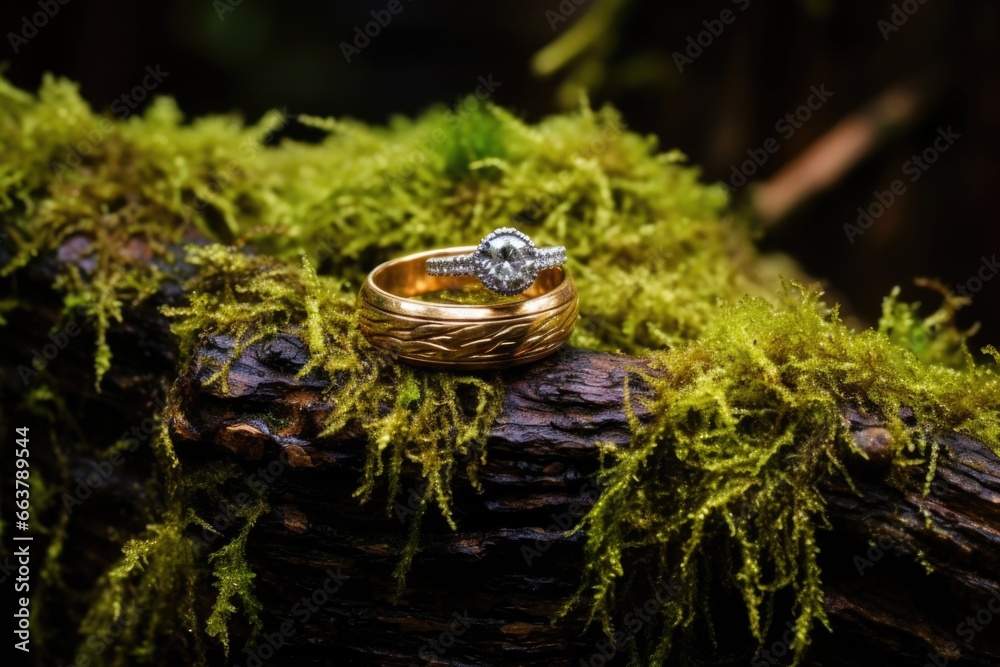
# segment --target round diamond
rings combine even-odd
[[[521,292],[533,282],[536,276],[534,247],[529,241],[517,233],[493,233],[483,241],[478,251],[481,271],[480,279],[489,288],[496,292],[510,294]]]

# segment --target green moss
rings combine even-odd
[[[443,155],[445,172],[459,176],[468,175],[472,170],[472,166],[482,160],[501,160],[507,157],[507,135],[509,131],[503,116],[498,113],[482,113],[477,97],[469,96],[457,106],[457,110],[445,117],[454,130],[440,133],[441,141],[437,150]]]
[[[225,333],[238,341],[230,363],[250,345],[281,332],[298,331],[309,346],[311,359],[299,375],[321,369],[332,381],[324,396],[334,407],[324,423],[324,434],[334,434],[352,421],[362,427],[371,443],[357,496],[367,502],[380,479],[388,480],[388,513],[399,492],[399,482],[404,464],[415,467],[427,483],[418,516],[422,517],[427,504],[434,503],[453,528],[450,506],[452,478],[460,467],[476,487],[476,471],[485,454],[484,439],[499,410],[503,392],[495,378],[420,371],[395,363],[389,355],[369,345],[359,333],[353,293],[346,292],[342,282],[317,275],[306,260],[300,269],[263,256],[250,256],[222,246],[190,249],[188,260],[200,269],[198,277],[188,286],[192,293],[190,305],[164,311],[176,320],[173,329],[186,356],[192,353],[203,333]],[[420,521],[412,522],[410,539],[396,572],[400,586],[414,554]],[[228,367],[224,364],[209,381],[219,381],[225,391]]]
[[[78,657],[85,657],[99,664],[120,665],[149,660],[162,654],[167,649],[178,650],[192,642],[190,663],[204,665],[204,646],[200,638],[202,630],[197,617],[198,602],[196,594],[202,581],[202,570],[191,539],[183,532],[184,520],[169,511],[159,523],[149,526],[144,537],[131,540],[124,547],[122,560],[108,572],[99,596],[81,625],[80,632],[87,637],[98,635],[119,624],[125,629],[110,653],[94,656],[84,640],[78,650]]]
[[[224,119],[208,119],[194,123],[184,132],[172,137],[183,119],[171,100],[161,99],[144,114],[122,122],[92,112],[78,96],[75,84],[47,77],[37,96],[27,95],[0,79],[0,212],[19,252],[0,272],[0,276],[12,274],[34,257],[61,249],[66,260],[54,286],[66,294],[67,313],[79,308],[92,317],[97,334],[95,377],[97,387],[110,366],[112,353],[105,339],[109,326],[122,320],[124,309],[140,304],[154,294],[165,278],[157,265],[175,261],[169,248],[194,231],[211,236],[232,236],[236,225],[224,204],[192,214],[201,197],[218,202],[211,185],[225,177],[230,165],[236,165],[279,122],[270,114],[252,129]]]
[[[682,585],[652,638],[658,659],[701,614],[707,571],[742,593],[754,635],[764,637],[775,591],[795,592],[796,654],[805,651],[813,625],[824,622],[815,535],[825,525],[819,482],[842,471],[853,450],[840,421],[839,406],[847,402],[886,416],[898,447],[895,467],[925,466],[930,481],[938,451],[897,419],[900,406],[913,408],[926,429],[966,431],[996,446],[996,374],[974,363],[951,319],[961,300],[948,296],[942,309],[927,319],[892,295],[885,306],[880,332],[851,332],[809,292],[782,293],[776,274],[798,275],[789,259],[759,257],[744,222],[731,219],[723,187],[703,184],[678,151],[659,152],[655,139],[629,132],[614,109],[588,107],[530,124],[472,97],[452,111],[441,108],[379,128],[348,120],[301,117],[297,120],[326,133],[319,142],[268,141],[290,118],[274,111],[252,126],[230,116],[185,120],[172,100],[158,99],[146,112],[119,123],[91,111],[68,81],[47,78],[34,96],[0,81],[0,211],[18,254],[2,273],[13,275],[40,254],[60,252],[66,260],[56,284],[68,308],[83,307],[97,326],[96,383],[114,363],[106,332],[162,285],[183,244],[193,239],[220,244],[185,251],[196,272],[185,304],[168,310],[184,366],[204,334],[228,334],[236,341],[234,359],[251,344],[282,332],[297,332],[308,345],[312,359],[302,373],[321,372],[330,377],[328,435],[357,420],[370,443],[357,495],[363,503],[385,484],[391,507],[405,469],[423,477],[422,501],[396,573],[400,585],[415,553],[420,519],[433,504],[452,526],[451,487],[460,471],[475,485],[485,436],[499,409],[503,391],[497,376],[436,373],[403,366],[367,344],[357,331],[354,295],[367,272],[381,261],[415,250],[473,244],[494,227],[516,225],[541,244],[565,244],[580,294],[581,319],[571,342],[578,347],[654,355],[652,423],[635,428],[631,448],[604,448],[606,490],[579,530],[587,533],[587,563],[580,595],[609,631],[617,601],[627,599],[642,574],[675,576]],[[252,573],[242,554],[267,498],[244,508],[239,529],[205,554],[189,534],[208,525],[190,509],[198,497],[216,497],[234,479],[181,468],[165,434],[156,441],[165,509],[160,521],[127,545],[122,562],[111,571],[83,627],[93,629],[128,612],[136,617],[118,662],[152,656],[158,637],[192,638],[192,656],[202,656],[204,632],[227,645],[230,618],[239,611],[258,623]],[[192,610],[194,583],[213,581],[217,599],[203,619]],[[715,539],[730,544],[731,573],[707,547]],[[430,297],[476,303],[484,294],[472,292]],[[227,390],[227,363],[211,379]],[[0,314],[18,302],[4,299]]]
[[[77,652],[94,664],[115,666],[162,660],[167,653],[185,656],[185,662],[206,665],[205,635],[217,638],[228,654],[230,648],[228,623],[234,613],[242,612],[251,630],[250,642],[262,626],[260,605],[252,593],[254,574],[245,559],[246,540],[255,523],[269,508],[262,488],[248,482],[246,474],[233,464],[214,464],[198,469],[181,471],[166,426],[162,425],[153,445],[161,471],[165,506],[158,521],[148,526],[145,534],[127,541],[122,558],[105,576],[97,596],[79,629],[85,637]],[[122,637],[108,653],[94,651],[89,637],[102,637],[111,628],[122,628]],[[237,525],[234,535],[227,535],[211,523],[209,518],[225,508]],[[200,611],[199,593],[209,583],[218,591],[207,615]],[[252,500],[242,503],[231,501],[243,494]]]
[[[19,305],[18,301],[14,299],[0,299],[0,326],[6,325],[7,321],[5,317],[6,314],[16,309]]]
[[[237,536],[208,557],[218,593],[210,614],[205,623],[206,634],[218,638],[228,652],[230,647],[229,638],[229,624],[231,617],[241,609],[251,626],[250,643],[254,640],[262,628],[261,614],[262,608],[255,595],[252,583],[255,575],[245,559],[245,552],[247,539],[255,523],[268,508],[268,504],[261,496],[254,503],[241,509],[239,516],[243,521]]]
[[[674,581],[679,592],[662,608],[662,625],[653,633],[653,665],[666,658],[678,631],[688,631],[700,616],[710,583],[706,571],[742,594],[753,636],[764,642],[777,592],[794,593],[795,662],[804,656],[814,624],[826,625],[816,534],[826,526],[822,480],[846,474],[845,461],[862,455],[853,445],[841,411],[847,404],[884,416],[895,446],[894,470],[922,464],[932,476],[937,447],[928,445],[929,430],[961,432],[984,441],[1000,454],[1000,377],[993,368],[977,367],[962,373],[946,366],[927,364],[877,331],[852,332],[820,301],[819,294],[790,286],[780,306],[750,297],[721,307],[719,314],[698,339],[652,357],[653,372],[641,374],[655,394],[646,404],[652,416],[645,426],[632,417],[633,444],[625,449],[605,445],[606,462],[601,473],[603,492],[577,530],[587,534],[587,566],[578,599],[593,602],[593,614],[611,634],[617,601],[629,593],[627,581]],[[912,409],[921,430],[908,428],[899,413],[903,407]],[[895,473],[888,483],[902,485],[904,477]]]
[[[188,124],[170,99],[158,99],[147,112],[120,123],[89,111],[69,82],[47,78],[36,97],[1,85],[0,211],[10,222],[20,253],[8,273],[39,253],[53,251],[77,233],[88,240],[75,250],[89,260],[86,275],[68,275],[61,287],[97,316],[99,336],[127,308],[147,297],[160,276],[154,267],[158,261],[170,262],[170,245],[196,232],[223,243],[252,243],[266,254],[291,262],[307,254],[320,273],[342,278],[357,287],[371,266],[404,252],[474,243],[497,226],[515,224],[541,243],[568,245],[581,294],[583,324],[573,341],[580,346],[640,353],[693,337],[712,316],[715,299],[773,292],[774,280],[760,273],[751,242],[738,226],[721,223],[727,196],[721,186],[704,186],[679,153],[657,153],[655,140],[629,132],[614,109],[582,109],[529,126],[503,110],[471,98],[456,111],[435,108],[417,120],[395,119],[389,128],[375,128],[351,121],[302,117],[301,121],[327,131],[328,137],[315,145],[288,141],[269,147],[260,142],[290,120],[276,111],[249,127],[232,118],[209,117]],[[107,366],[110,350],[99,342],[99,372]],[[86,156],[73,158],[74,148],[91,140],[96,139]]]
[[[912,352],[924,363],[943,365],[958,369],[972,369],[975,365],[965,343],[976,331],[978,325],[967,331],[960,331],[955,324],[955,313],[970,302],[969,298],[951,294],[949,290],[938,282],[918,279],[917,284],[938,292],[942,297],[942,304],[931,316],[923,317],[919,314],[921,303],[908,303],[899,301],[900,287],[895,287],[883,303],[882,314],[879,323],[879,330],[886,334],[892,342]]]

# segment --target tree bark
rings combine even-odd
[[[267,633],[291,618],[296,602],[321,587],[331,571],[350,577],[281,647],[281,660],[303,664],[508,664],[567,665],[598,664],[614,650],[594,627],[586,630],[582,610],[554,624],[549,620],[575,590],[582,564],[582,537],[562,534],[590,504],[591,479],[598,467],[597,442],[629,443],[622,385],[627,372],[644,364],[637,358],[568,349],[543,362],[504,374],[506,395],[502,414],[488,440],[488,463],[479,475],[485,491],[477,495],[464,480],[455,480],[456,532],[429,513],[421,532],[421,545],[401,600],[394,602],[392,572],[408,532],[405,496],[387,518],[384,496],[362,507],[355,497],[366,448],[359,432],[349,429],[328,438],[318,438],[319,426],[330,407],[320,397],[325,379],[294,377],[309,356],[303,343],[291,333],[247,349],[232,367],[228,394],[204,382],[234,348],[226,337],[209,338],[179,380],[183,416],[173,425],[181,458],[236,460],[251,473],[287,456],[270,486],[273,510],[254,530],[247,551],[258,574],[257,589],[269,613]],[[932,494],[902,493],[886,484],[885,433],[877,421],[844,407],[857,443],[869,453],[868,462],[859,457],[853,470],[860,495],[833,479],[825,492],[834,526],[821,543],[827,607],[835,632],[816,629],[809,665],[913,664],[962,658],[962,665],[1000,664],[1000,632],[989,622],[1000,615],[1000,460],[980,443],[954,434],[938,438],[946,446]],[[712,600],[719,646],[698,640],[690,651],[703,664],[747,664],[755,656],[738,599]],[[775,611],[775,635],[755,664],[788,664],[784,619]],[[645,417],[640,398],[649,391],[637,382],[635,409]],[[406,497],[419,486],[419,478],[410,470]],[[620,648],[611,663],[627,662],[627,651]],[[280,414],[280,429],[260,417]],[[912,473],[916,489],[925,471],[915,468]],[[918,554],[933,572],[918,564]]]

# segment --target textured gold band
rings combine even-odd
[[[472,253],[476,247],[459,247],[415,254],[381,264],[369,274],[359,294],[360,330],[370,343],[394,353],[403,360],[416,365],[463,370],[500,368],[530,362],[551,354],[567,340],[575,325],[578,314],[577,290],[569,274],[560,266],[543,270],[519,300],[493,305],[475,305],[436,303],[411,298],[436,291],[462,289],[479,281],[469,276],[429,276],[425,269],[426,259]]]

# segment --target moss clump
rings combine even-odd
[[[709,585],[705,572],[721,573],[732,562],[732,574],[721,582],[741,592],[754,637],[764,642],[776,592],[794,591],[795,638],[792,645],[797,661],[804,655],[814,623],[825,624],[816,532],[825,526],[822,480],[847,475],[843,461],[862,454],[854,448],[841,412],[845,404],[885,416],[895,447],[895,469],[934,461],[936,445],[928,445],[927,431],[907,428],[899,414],[902,407],[911,408],[919,424],[975,436],[1000,452],[1000,375],[986,367],[960,372],[942,365],[928,365],[878,331],[851,332],[816,294],[791,285],[779,307],[754,297],[724,306],[699,339],[653,356],[653,372],[643,376],[655,391],[647,405],[653,418],[643,426],[632,416],[633,440],[631,448],[604,447],[607,462],[600,475],[604,490],[578,529],[587,535],[587,565],[580,595],[592,599],[594,615],[611,634],[616,601],[637,572],[676,583],[678,593],[662,609],[662,624],[654,634],[652,664],[664,660],[678,631],[689,629],[702,610]],[[728,545],[728,552],[718,552],[719,540]],[[903,484],[898,474],[889,483]]]
[[[344,290],[342,282],[317,275],[307,260],[298,268],[264,256],[251,256],[226,246],[190,247],[187,258],[199,273],[187,286],[192,296],[186,306],[166,309],[185,360],[189,359],[204,335],[230,334],[237,343],[230,363],[252,344],[281,332],[298,332],[309,345],[311,359],[300,375],[320,370],[333,379],[326,396],[334,406],[324,425],[329,434],[355,420],[363,427],[372,443],[357,496],[367,501],[380,479],[388,478],[390,507],[399,490],[399,479],[404,463],[417,466],[427,483],[396,573],[400,586],[416,549],[420,520],[428,505],[435,504],[454,528],[450,513],[451,481],[465,458],[464,471],[475,485],[475,471],[483,456],[485,435],[499,408],[501,395],[494,382],[444,373],[422,373],[394,363],[388,355],[368,345],[358,331],[353,295]],[[81,628],[85,632],[104,627],[128,615],[133,628],[127,642],[131,653],[113,656],[124,665],[131,658],[152,657],[156,643],[166,636],[181,639],[196,661],[205,661],[203,633],[216,638],[229,650],[228,624],[233,613],[244,613],[254,634],[260,629],[260,606],[253,594],[253,573],[244,557],[246,541],[255,523],[269,508],[260,488],[253,502],[238,506],[239,530],[207,555],[191,532],[200,530],[223,536],[193,508],[203,495],[211,508],[227,502],[222,488],[240,479],[238,468],[213,466],[202,470],[181,470],[165,427],[157,444],[167,497],[162,520],[149,528],[148,535],[128,542],[123,560],[108,574],[108,582]],[[199,618],[194,611],[196,590],[203,581],[211,581],[218,592],[208,618]],[[227,389],[228,363],[208,379]],[[133,634],[143,627],[143,641]],[[187,612],[177,615],[178,601]]]
[[[106,575],[98,594],[79,630],[86,637],[77,652],[95,664],[119,666],[162,658],[167,649],[191,664],[206,665],[206,650],[203,634],[217,638],[229,654],[229,619],[240,610],[251,628],[251,642],[262,627],[260,604],[252,593],[254,574],[245,559],[246,541],[255,522],[269,507],[260,487],[246,482],[246,475],[235,465],[214,465],[181,474],[165,425],[153,445],[164,474],[165,506],[158,521],[148,526],[145,535],[131,539],[124,545],[122,558]],[[226,508],[236,526],[235,535],[226,535],[195,507]],[[109,653],[94,652],[89,638],[115,627],[122,627],[122,637]],[[199,613],[199,593],[210,582],[218,591],[207,617]],[[230,500],[245,493],[251,501],[236,504]]]
[[[354,293],[345,291],[343,282],[316,275],[307,259],[299,269],[263,256],[247,256],[223,245],[191,250],[187,259],[199,268],[199,276],[188,286],[192,293],[189,306],[165,310],[176,322],[173,328],[187,354],[191,353],[200,337],[207,333],[232,335],[237,342],[233,361],[250,345],[280,332],[299,331],[309,346],[312,359],[299,372],[301,376],[318,369],[333,379],[324,396],[335,406],[324,423],[324,434],[336,433],[350,421],[360,424],[370,443],[363,478],[356,495],[367,502],[381,477],[387,480],[389,489],[387,513],[398,494],[403,464],[417,466],[426,484],[409,542],[396,573],[400,585],[414,553],[419,520],[428,504],[435,503],[453,529],[450,507],[451,483],[460,459],[467,461],[462,469],[477,489],[476,471],[484,455],[484,440],[499,410],[503,391],[493,376],[464,376],[451,373],[421,371],[396,363],[388,354],[369,345],[359,333]],[[225,387],[227,367],[223,366],[213,377]]]
[[[166,277],[159,267],[177,260],[169,249],[192,233],[233,238],[237,226],[225,205],[190,216],[201,196],[216,201],[211,187],[244,156],[246,146],[255,146],[281,121],[271,113],[252,129],[224,119],[207,119],[193,124],[186,132],[173,134],[183,120],[172,100],[160,99],[144,114],[120,123],[90,110],[71,82],[46,77],[37,96],[29,95],[0,80],[0,211],[18,252],[0,271],[0,276],[10,275],[41,253],[59,253],[61,273],[53,286],[66,295],[66,310],[92,316],[96,330],[95,379],[98,388],[111,363],[111,352],[105,337],[111,324],[122,321],[124,309],[140,304],[155,293]]]
[[[595,112],[588,107],[529,125],[501,109],[470,99],[456,112],[435,108],[416,120],[396,119],[385,129],[350,121],[302,117],[298,120],[328,133],[322,142],[267,144],[269,137],[292,119],[276,111],[250,127],[233,118],[208,117],[187,123],[171,99],[158,99],[146,112],[119,123],[89,109],[70,82],[47,77],[36,96],[0,83],[0,208],[20,253],[4,271],[8,274],[37,254],[61,249],[80,269],[69,269],[58,287],[98,317],[98,376],[111,358],[102,333],[129,307],[145,299],[163,278],[156,264],[172,262],[172,245],[195,234],[226,244],[251,242],[264,253],[293,263],[305,253],[321,273],[344,279],[356,287],[373,265],[404,252],[474,243],[495,227],[514,224],[541,243],[568,245],[580,289],[583,320],[573,342],[581,346],[641,353],[696,336],[712,315],[714,299],[773,292],[773,279],[759,274],[752,243],[739,227],[724,223],[725,189],[698,183],[698,171],[685,165],[679,152],[659,153],[654,139],[631,133],[611,107]]]
[[[638,575],[637,561],[682,583],[676,603],[665,606],[654,658],[665,656],[676,633],[692,626],[704,584],[696,568],[711,569],[710,539],[729,540],[737,569],[728,582],[743,593],[754,635],[764,637],[774,591],[796,591],[796,654],[804,652],[812,625],[823,622],[814,533],[825,524],[817,483],[839,473],[852,451],[836,409],[845,402],[887,415],[898,446],[896,468],[926,462],[932,476],[936,451],[897,419],[899,406],[912,407],[928,427],[961,429],[996,444],[996,374],[975,365],[949,319],[960,301],[948,296],[944,309],[927,320],[894,296],[886,303],[881,332],[850,332],[811,293],[780,296],[774,261],[757,256],[749,230],[727,214],[724,188],[703,185],[678,151],[660,153],[654,139],[629,132],[613,108],[579,110],[529,125],[503,110],[470,98],[455,112],[435,108],[415,120],[396,118],[385,129],[347,120],[298,118],[326,135],[314,144],[270,139],[290,118],[276,111],[250,127],[231,117],[185,120],[172,100],[159,99],[143,114],[118,123],[91,111],[67,81],[47,78],[35,96],[0,81],[0,214],[17,252],[2,274],[13,275],[40,253],[60,253],[62,272],[56,282],[69,310],[79,305],[97,322],[96,381],[114,364],[105,334],[129,309],[154,295],[189,240],[222,244],[189,251],[197,275],[187,287],[188,303],[168,310],[185,364],[204,333],[227,334],[237,340],[235,354],[278,332],[297,331],[308,344],[312,359],[302,373],[323,372],[330,376],[328,433],[358,418],[371,445],[357,495],[364,502],[384,480],[394,500],[404,465],[418,468],[425,481],[418,520],[433,503],[450,523],[451,480],[461,469],[474,485],[484,437],[499,408],[502,389],[496,376],[461,376],[410,369],[367,345],[357,332],[354,293],[371,267],[401,253],[475,242],[496,227],[514,225],[542,244],[567,245],[580,294],[581,318],[572,342],[579,347],[654,355],[652,423],[636,428],[632,448],[605,448],[605,492],[586,520],[588,562],[580,600],[592,595],[595,616],[609,629],[615,605]],[[189,536],[205,519],[186,511],[196,497],[212,496],[235,481],[180,468],[166,435],[157,442],[166,507],[162,519],[126,548],[125,558],[109,575],[85,628],[135,610],[135,657],[149,657],[155,634],[199,638],[203,628],[226,644],[229,617],[241,609],[254,625],[257,609],[243,549],[254,522],[266,509],[266,498],[246,509],[237,532],[205,554]],[[195,582],[214,581],[217,601],[205,619],[186,613]],[[415,550],[418,519],[396,574],[400,582]],[[226,364],[212,378],[226,387]],[[0,315],[19,302],[4,298]],[[482,294],[448,296],[475,302]]]
[[[930,316],[922,317],[919,312],[921,304],[899,301],[900,288],[896,286],[883,302],[882,313],[879,323],[879,330],[886,334],[892,342],[912,352],[925,364],[937,364],[956,369],[974,369],[975,363],[967,348],[966,341],[978,330],[978,324],[966,331],[959,330],[955,323],[955,312],[972,301],[967,297],[955,296],[939,282],[925,279],[916,279],[916,284],[938,292],[942,298],[942,305]]]

